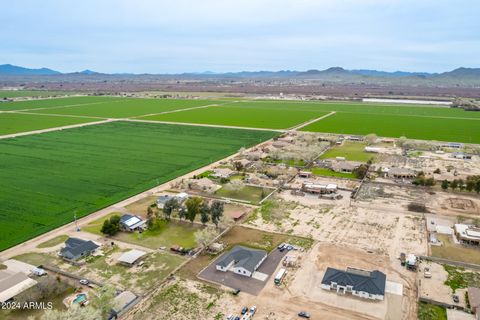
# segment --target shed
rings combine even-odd
[[[30,278],[25,274],[21,272],[14,272],[7,270],[0,270],[0,303],[3,303],[13,298],[19,294],[36,285],[38,282]]]
[[[132,266],[139,260],[146,255],[146,252],[139,250],[133,249],[121,255],[118,259],[119,262],[126,265],[131,266]]]

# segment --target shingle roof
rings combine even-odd
[[[235,267],[242,267],[250,272],[254,272],[256,267],[261,260],[263,260],[267,253],[266,251],[262,250],[253,249],[241,246],[235,246],[229,253],[225,254],[222,258],[217,264],[223,267],[227,267],[233,260]]]
[[[384,295],[385,293],[386,275],[380,271],[376,270],[370,272],[368,271],[350,268],[347,268],[347,271],[340,270],[328,267],[322,280],[322,284],[331,285],[332,281],[338,284],[336,285],[346,286],[348,285],[353,287],[353,290],[366,292],[370,294],[380,295]]]
[[[93,242],[94,241],[88,240],[88,241],[77,238],[68,238],[65,242],[65,247],[61,249],[60,254],[61,252],[61,255],[67,258],[72,258],[81,255],[82,253],[89,252],[93,251],[99,247],[98,245]]]

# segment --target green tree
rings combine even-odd
[[[363,164],[353,170],[353,173],[357,179],[363,179],[366,175],[368,171],[368,166],[365,164]]]
[[[206,225],[205,224],[210,220],[210,209],[207,202],[205,201],[204,200],[200,209],[201,219],[202,224]]]
[[[213,226],[209,226],[209,227],[204,228],[195,232],[194,235],[196,243],[202,247],[203,248],[207,247],[215,238],[217,236],[217,232]]]
[[[163,212],[166,220],[170,220],[172,214],[175,209],[176,211],[179,207],[179,204],[176,198],[172,198],[168,200],[167,200],[163,208]]]
[[[441,187],[443,190],[447,190],[449,186],[449,184],[448,179],[447,181],[446,179],[442,181]]]
[[[186,206],[187,210],[186,214],[186,218],[193,223],[193,220],[194,222],[196,216],[200,213],[203,201],[201,198],[197,197],[190,197],[186,202]]]
[[[223,215],[224,211],[224,206],[223,202],[217,201],[213,201],[213,202],[210,208],[211,219],[214,224],[218,227],[218,224],[220,219]]]
[[[101,229],[101,233],[106,234],[104,235],[112,236],[119,232],[120,230],[120,216],[116,215],[114,215],[110,217],[110,219],[105,220],[103,224]]]
[[[458,187],[458,181],[459,180],[455,179],[451,182],[450,187],[453,191],[454,190]]]
[[[465,190],[466,187],[465,182],[463,179],[459,179],[458,182],[458,186],[461,191]]]
[[[474,189],[478,195],[479,192],[480,194],[480,178],[476,183]]]

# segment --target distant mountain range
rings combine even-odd
[[[293,71],[289,70],[273,71],[247,71],[235,72],[217,73],[209,71],[194,73],[170,74],[167,76],[203,77],[201,78],[216,77],[253,78],[307,78],[316,79],[339,78],[343,79],[376,78],[408,78],[427,79],[454,80],[458,79],[475,80],[480,80],[480,68],[466,68],[462,67],[448,72],[441,73],[411,72],[398,71],[392,72],[365,69],[349,70],[339,67],[333,67],[323,70],[318,70],[314,69],[305,71]],[[44,75],[48,76],[57,75],[110,75],[87,70],[71,73],[64,73],[46,68],[34,69],[11,65],[11,64],[0,65],[0,75],[14,75],[31,76]],[[139,74],[123,73],[111,74],[112,75],[134,76]]]

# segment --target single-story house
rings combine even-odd
[[[212,171],[214,171],[211,175],[212,177],[217,178],[222,178],[227,179],[234,175],[235,173],[234,171],[228,168],[217,168]]]
[[[0,270],[0,303],[2,303],[13,300],[15,296],[36,285],[37,281],[28,277],[25,273],[21,272],[15,272],[8,270]]]
[[[415,171],[407,168],[389,168],[387,172],[386,171],[387,176],[392,178],[399,179],[414,179],[416,176],[417,175]]]
[[[337,185],[335,184],[330,184],[324,185],[320,184],[308,183],[303,183],[302,186],[302,191],[315,194],[331,194],[337,192]]]
[[[349,267],[346,271],[336,269],[328,267],[323,277],[321,285],[322,289],[334,291],[338,294],[343,295],[348,293],[358,297],[374,300],[383,300],[385,295],[386,275],[378,270],[368,271]]]
[[[216,269],[220,271],[226,272],[232,269],[233,272],[244,276],[251,277],[252,275],[260,266],[267,257],[267,251],[261,250],[253,249],[241,246],[236,246],[223,256],[216,264]]]
[[[187,198],[188,200],[188,194],[183,192],[173,195],[161,195],[161,196],[157,198],[156,202],[157,206],[159,209],[163,209],[164,206],[166,202],[172,199],[176,199],[179,204],[182,204]]]
[[[477,227],[472,225],[460,224],[455,224],[454,227],[454,231],[456,236],[459,241],[465,244],[474,245],[480,245],[480,228]]]
[[[132,266],[148,253],[145,252],[140,250],[133,249],[121,255],[118,259],[119,262],[123,264],[128,266]]]
[[[95,244],[93,241],[80,239],[79,238],[69,237],[65,242],[65,246],[60,250],[59,255],[67,260],[75,261],[79,259],[90,255],[96,251],[99,247],[99,245]]]
[[[468,287],[468,297],[471,310],[475,315],[477,320],[480,318],[480,288],[474,287]]]
[[[331,165],[331,169],[336,172],[352,173],[352,172],[362,164],[361,162],[342,160],[338,161],[334,161]]]
[[[310,178],[312,176],[312,172],[308,171],[299,171],[298,176],[301,178]]]
[[[120,219],[120,221],[121,229],[125,231],[130,232],[141,230],[145,230],[146,228],[146,221],[139,217],[135,215],[128,214],[124,214]]]
[[[467,154],[462,152],[454,152],[456,153],[452,153],[452,157],[456,159],[471,160],[473,156],[471,154]]]

